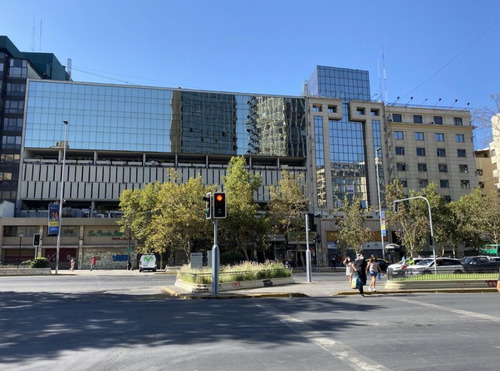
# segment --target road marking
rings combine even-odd
[[[390,371],[390,369],[374,361],[358,352],[352,348],[341,342],[324,335],[322,332],[314,330],[303,321],[282,312],[266,303],[255,304],[296,333],[307,339],[310,342],[318,346],[356,370],[367,371]]]
[[[434,304],[420,302],[416,300],[407,299],[403,298],[392,297],[389,299],[405,302],[411,304],[416,304],[427,307],[437,309],[454,313],[469,317],[477,318],[482,319],[489,321],[500,323],[500,317],[474,312],[457,309],[452,308]]]

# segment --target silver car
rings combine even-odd
[[[441,257],[436,259],[436,266],[434,266],[434,259],[432,258],[425,259],[414,265],[407,267],[407,274],[410,275],[428,274],[436,272],[441,273],[462,273],[465,271],[463,266],[459,260],[454,258],[445,258]]]

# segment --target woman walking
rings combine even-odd
[[[377,276],[381,271],[381,269],[376,257],[373,255],[371,255],[370,260],[368,264],[366,269],[368,274],[369,273],[371,277],[371,281],[369,286],[369,290],[372,292],[376,291],[375,285],[376,287],[376,280]]]
[[[352,279],[353,270],[352,263],[351,259],[348,257],[346,257],[343,262],[346,268],[346,275],[348,278],[349,284],[351,283]]]
[[[363,286],[366,285],[367,275],[366,277],[367,264],[365,260],[363,254],[359,253],[358,252],[356,260],[351,264],[357,273],[361,282],[360,286],[359,287],[360,295],[364,297],[364,293]]]

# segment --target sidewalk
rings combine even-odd
[[[324,298],[349,295],[359,295],[359,290],[351,288],[346,278],[339,280],[328,280],[314,281],[314,273],[312,276],[312,282],[308,283],[305,277],[294,277],[295,284],[278,286],[262,287],[251,289],[244,289],[225,291],[220,291],[218,295],[214,295],[210,292],[206,293],[191,293],[173,285],[166,286],[162,286],[162,291],[172,296],[184,299],[217,299],[240,298],[288,297],[305,297]],[[387,290],[384,285],[389,281],[385,279],[377,282],[377,292],[369,292],[367,284],[365,287],[365,296],[375,295],[396,294],[427,293],[456,293],[489,292],[497,292],[496,288],[428,288]],[[124,270],[77,270],[73,271],[65,270],[59,270],[58,274],[65,275],[141,275],[138,270],[131,271],[123,269]],[[167,271],[159,271],[152,274],[176,274],[177,272],[174,268]]]

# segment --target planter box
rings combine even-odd
[[[449,280],[437,281],[406,281],[390,280],[385,283],[384,289],[389,290],[403,290],[426,289],[460,289],[487,288],[496,287],[498,281],[494,280]]]
[[[49,268],[0,268],[0,276],[17,276],[24,275],[50,275],[51,273],[51,269]]]
[[[245,289],[251,289],[255,288],[275,286],[291,284],[295,283],[292,277],[285,278],[277,278],[260,280],[246,281],[238,281],[223,283],[219,283],[219,291],[229,291]],[[185,290],[192,293],[211,292],[212,286],[211,284],[197,284],[187,283],[178,279],[177,279],[174,285]]]

